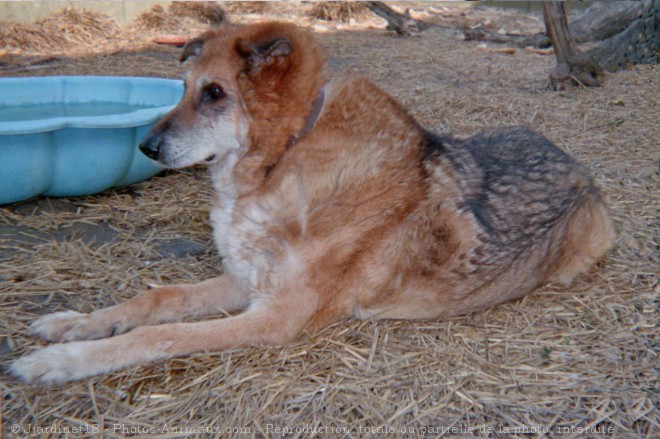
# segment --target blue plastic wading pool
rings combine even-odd
[[[95,193],[113,187],[128,185],[149,178],[162,169],[138,150],[137,146],[153,125],[179,102],[183,93],[182,81],[156,78],[76,76],[55,76],[51,77],[0,78],[0,204],[12,203],[41,195],[52,196],[77,196]]]

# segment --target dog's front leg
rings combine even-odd
[[[205,351],[218,351],[240,346],[263,345],[282,345],[296,338],[317,310],[319,297],[307,288],[290,293],[280,293],[263,299],[253,304],[243,313],[236,316],[211,321],[190,323],[174,323],[155,326],[142,326],[122,335],[95,341],[84,341],[53,345],[33,352],[19,359],[10,366],[10,372],[28,382],[54,383],[74,380],[127,367],[146,364],[158,360]]]
[[[89,314],[83,314],[72,311],[66,311],[49,314],[41,317],[31,324],[31,329],[34,334],[48,341],[63,342],[98,339],[120,334],[139,326],[178,321],[186,317],[198,317],[226,312],[232,312],[244,309],[249,303],[248,295],[238,287],[229,276],[224,275],[193,285],[182,285],[158,287],[143,293],[121,304],[95,311]]]

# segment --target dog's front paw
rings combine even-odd
[[[66,311],[49,314],[41,317],[34,321],[30,326],[32,333],[47,341],[64,343],[62,342],[68,342],[86,340],[95,340],[123,333],[130,329],[125,318],[117,317],[113,311],[113,308],[106,308],[94,312],[90,314],[83,314],[72,311]]]
[[[83,347],[84,342],[77,342],[79,343],[57,344],[34,351],[29,354],[22,357],[9,366],[10,373],[26,382],[31,383],[39,382],[45,384],[61,383],[82,378],[90,374],[85,370],[88,364],[85,351]]]
[[[83,314],[73,311],[64,311],[46,315],[39,318],[30,325],[30,329],[33,334],[47,341],[56,342],[66,342],[80,339],[75,337],[72,330],[78,326],[85,323],[89,318],[88,314]]]
[[[47,341],[56,342],[67,342],[83,340],[91,340],[108,337],[114,333],[113,326],[105,324],[105,322],[94,313],[90,314],[83,314],[72,311],[64,311],[46,315],[39,318],[33,322],[30,326],[32,333],[41,338]]]

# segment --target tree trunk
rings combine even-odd
[[[575,43],[581,43],[602,40],[597,47],[588,51],[586,55],[595,60],[606,70],[614,71],[632,64],[657,62],[657,54],[660,49],[660,40],[656,26],[660,23],[660,6],[653,7],[653,3],[660,0],[643,0],[635,1],[597,2],[573,19],[568,26]],[[491,42],[515,44],[519,47],[533,47],[544,48],[552,45],[548,32],[529,36],[493,34],[484,29],[465,30],[465,40],[482,40]]]
[[[421,21],[413,19],[408,13],[404,15],[398,13],[381,1],[367,1],[363,4],[373,12],[386,20],[388,24],[386,29],[395,31],[398,34],[404,36],[408,36],[414,33],[418,33],[426,29],[429,25]]]
[[[572,20],[569,25],[574,39],[578,43],[603,40],[611,37],[623,31],[634,21],[644,15],[644,9],[650,9],[652,0],[644,1],[625,1],[603,2],[596,2]]]
[[[566,10],[563,2],[551,1],[543,1],[543,12],[547,33],[554,48],[558,63],[550,75],[551,84],[555,89],[562,88],[569,83],[575,83],[587,86],[601,86],[602,70],[598,64],[578,50],[568,27]]]
[[[587,56],[598,61],[602,68],[611,71],[629,67],[634,64],[648,64],[657,62],[660,49],[660,16],[660,7],[653,7],[653,0],[646,0],[639,2],[635,2],[638,9],[638,18],[621,31],[611,37],[601,41],[597,47],[587,52]]]

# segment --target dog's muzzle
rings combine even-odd
[[[163,144],[163,137],[161,133],[156,133],[150,135],[142,141],[142,142],[139,146],[139,148],[145,155],[153,160],[158,161],[161,148]]]

